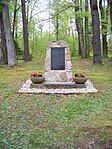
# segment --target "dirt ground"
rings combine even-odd
[[[107,128],[91,129],[90,128],[87,132],[89,133],[85,136],[79,137],[75,143],[74,144],[74,149],[112,149],[112,128],[108,128],[107,126]]]
[[[85,136],[79,137],[77,139],[74,143],[73,147],[71,148],[74,149],[112,149],[112,128],[101,128],[97,129],[90,129],[85,131]],[[60,147],[60,146],[55,149],[71,149],[67,144],[65,145]],[[52,147],[51,149],[53,149]]]

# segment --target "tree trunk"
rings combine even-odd
[[[83,28],[81,22],[82,21],[80,17],[81,16],[76,15],[76,23],[78,35],[79,42],[78,40],[79,46],[79,53],[78,51],[79,55],[81,55],[82,58],[85,58],[85,52],[84,45],[84,41]],[[78,12],[79,10],[79,2],[77,1],[75,1],[75,12]]]
[[[108,6],[107,4],[106,13],[102,4],[102,0],[99,1],[99,5],[101,16],[101,20],[102,34],[102,45],[103,53],[103,57],[108,57],[108,52],[107,39],[107,31],[108,17]]]
[[[25,0],[21,0],[22,8],[22,16],[23,26],[23,30],[24,44],[24,56],[26,61],[30,61],[31,59],[29,50],[29,46],[28,35],[28,23],[26,17],[26,11],[25,4]]]
[[[78,19],[77,18],[75,19],[76,25],[78,36],[78,55],[81,56],[81,48],[80,39],[79,28],[78,23]]]
[[[58,15],[57,13],[56,20],[56,39],[58,42],[59,37],[58,39],[59,35],[59,24],[58,19]]]
[[[85,57],[89,57],[90,55],[89,42],[89,37],[88,24],[88,16],[85,16]],[[85,0],[85,10],[87,14],[88,11],[88,0]]]
[[[4,65],[7,64],[8,64],[7,53],[6,43],[4,30],[3,23],[2,12],[0,12],[0,21],[1,19],[0,24],[0,39],[1,43],[0,41],[1,55],[1,62],[0,63]]]
[[[59,38],[59,0],[58,0],[55,2],[56,8],[56,13],[55,11],[56,15],[56,23],[55,27],[56,31],[56,39],[58,42]]]
[[[92,17],[92,25],[93,39],[93,63],[102,63],[101,54],[101,50],[100,35],[100,24],[98,10],[97,4],[97,0],[90,0],[91,11]]]
[[[111,26],[111,32],[112,30],[112,0],[110,0],[110,14]]]
[[[84,44],[83,31],[82,33],[81,22],[80,17],[78,17],[77,20],[77,25],[79,38],[79,42],[80,46],[79,45],[80,50],[79,48],[81,55],[82,56],[80,57],[85,58]]]
[[[18,18],[18,14],[16,14],[16,25],[14,31],[15,29],[14,33],[15,31],[14,35],[15,33],[15,39],[17,42],[18,34],[18,21],[17,23]]]
[[[8,65],[13,65],[17,64],[16,54],[15,50],[14,43],[11,31],[11,28],[9,16],[9,9],[7,3],[5,3],[4,5],[3,3],[2,10],[3,21],[5,34],[6,41],[7,51],[8,61]]]
[[[107,35],[103,34],[102,35],[102,44],[103,52],[103,56],[104,58],[108,57],[108,53],[107,40]]]
[[[17,20],[16,21],[17,8],[17,0],[15,0],[14,5],[14,12],[13,25],[13,32],[12,30],[13,34],[13,38],[14,38],[15,32],[15,28]]]

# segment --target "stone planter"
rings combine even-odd
[[[73,77],[73,82],[74,80],[76,84],[84,84],[87,80],[88,79],[85,75],[85,77]]]
[[[40,77],[36,76],[38,77],[32,77],[30,78],[32,82],[32,83],[37,84],[43,83],[42,82],[46,79],[44,77]]]

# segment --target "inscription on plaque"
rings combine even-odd
[[[51,70],[65,70],[65,48],[51,48]]]

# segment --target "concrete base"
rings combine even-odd
[[[29,93],[44,94],[78,94],[82,93],[80,94],[89,93],[94,93],[98,92],[94,87],[90,80],[87,80],[86,84],[85,82],[85,87],[83,88],[76,88],[75,83],[73,85],[73,82],[71,83],[71,88],[69,88],[69,86],[70,84],[68,84],[64,85],[68,88],[62,88],[62,84],[58,84],[55,86],[56,88],[51,88],[52,85],[54,87],[54,84],[50,84],[50,88],[41,88],[43,86],[39,86],[37,85],[39,88],[34,88],[34,85],[33,88],[31,86],[33,85],[30,79],[28,79],[19,90],[18,92],[21,93]],[[47,86],[49,86],[48,83]],[[68,81],[67,83],[69,83]],[[59,89],[58,87],[59,85]]]
[[[78,88],[85,88],[86,86],[86,84],[77,84],[74,82],[44,82],[40,84],[37,84],[31,83],[30,87],[33,88],[37,88],[40,89],[38,88],[45,89],[65,89]]]

